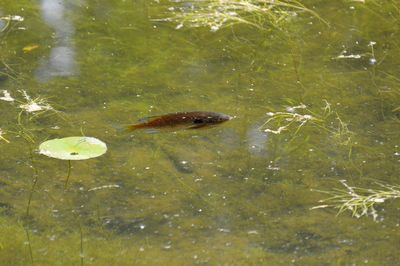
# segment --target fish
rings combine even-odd
[[[140,123],[127,126],[126,131],[133,131],[139,129],[174,129],[172,130],[181,129],[197,129],[211,126],[223,123],[232,119],[234,117],[221,113],[214,112],[196,111],[189,112],[183,112],[169,113],[164,115],[154,116],[147,117],[140,120],[139,119]]]

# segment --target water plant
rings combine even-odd
[[[20,136],[26,143],[29,153],[30,168],[32,169],[32,183],[28,198],[28,201],[26,209],[26,216],[30,216],[30,206],[38,179],[38,171],[36,166],[33,146],[35,143],[35,137],[29,124],[34,119],[49,111],[56,114],[60,113],[50,105],[45,98],[39,97],[32,99],[25,90],[20,90],[23,99],[22,100],[14,98],[8,90],[1,90],[2,95],[0,98],[1,101],[7,102],[18,110],[19,109],[17,117],[17,122],[14,130],[7,130],[7,132],[17,136]],[[25,224],[24,227],[27,239],[27,243],[30,256],[31,264],[34,265],[32,249],[29,230],[29,225]],[[3,136],[6,131],[0,130],[0,139],[8,143],[11,142]],[[1,61],[9,70],[13,71],[8,65]],[[1,74],[8,74],[6,73],[0,73]]]
[[[54,139],[46,141],[40,144],[39,149],[39,153],[49,157],[68,161],[68,172],[65,184],[66,189],[70,175],[71,169],[71,160],[85,160],[103,155],[107,151],[107,147],[105,143],[93,137],[88,137],[82,136],[80,137],[69,137],[58,139]]]
[[[216,31],[224,27],[231,26],[235,24],[245,24],[261,30],[269,28],[269,26],[278,27],[285,21],[295,16],[300,12],[305,12],[310,14],[327,24],[317,13],[306,7],[300,1],[290,0],[215,0],[193,1],[182,0],[184,1],[179,1],[180,5],[172,7],[168,9],[173,15],[169,17],[157,21],[169,21],[177,23],[176,30],[185,26],[192,27],[209,27],[211,31]]]
[[[22,95],[22,99],[19,97],[14,98],[9,91],[5,90],[1,90],[0,92],[4,95],[0,97],[1,101],[9,102],[11,104],[17,103],[18,104],[17,108],[20,109],[17,118],[17,124],[19,127],[19,131],[25,131],[26,125],[25,121],[23,121],[23,115],[26,114],[27,121],[31,121],[38,117],[43,117],[44,114],[51,115],[55,114],[64,119],[60,111],[56,110],[53,105],[49,103],[48,99],[42,96],[40,96],[33,98],[28,94],[26,90],[19,90],[20,94]]]
[[[30,168],[33,170],[32,175],[32,185],[29,196],[28,201],[26,213],[28,217],[29,214],[30,204],[37,181],[38,174],[37,169],[35,165],[33,148],[32,146],[35,142],[35,137],[28,125],[27,122],[33,118],[43,113],[37,111],[42,111],[41,105],[37,104],[37,101],[31,99],[25,90],[21,90],[24,100],[19,100],[14,98],[11,93],[6,90],[1,90],[2,96],[0,98],[1,101],[7,102],[15,107],[14,103],[16,102],[20,104],[17,108],[23,109],[17,114],[17,122],[14,130],[7,130],[7,132],[20,137],[26,142],[29,153],[30,164],[31,162]],[[4,137],[5,131],[0,130],[0,139],[8,143],[10,142]],[[36,103],[37,108],[30,108],[28,113],[27,109],[30,103]],[[51,106],[47,103],[47,110],[53,110]],[[26,113],[26,120],[23,119],[23,113]],[[34,116],[31,114],[37,112]]]
[[[378,215],[375,205],[384,203],[385,201],[400,198],[400,185],[391,185],[375,182],[380,188],[362,188],[348,185],[346,180],[340,180],[341,183],[346,189],[334,189],[330,191],[316,190],[312,190],[314,191],[330,195],[331,197],[318,201],[321,203],[326,203],[311,208],[311,209],[330,208],[334,208],[339,209],[337,215],[339,215],[346,211],[350,211],[353,217],[359,218],[363,216],[371,216],[376,222]]]
[[[5,134],[0,127],[0,140],[5,141],[7,143],[9,143],[9,139],[8,141],[3,135]]]
[[[17,100],[18,104],[19,102],[19,107],[21,110],[18,116],[18,124],[21,124],[21,118],[23,113],[25,113],[29,114],[29,120],[31,120],[35,118],[44,114],[56,114],[63,118],[60,111],[56,110],[48,101],[45,97],[39,96],[35,98],[34,99],[29,96],[25,90],[19,90],[22,95],[24,100],[23,101]]]
[[[260,127],[263,131],[275,134],[280,134],[284,131],[292,127],[292,125],[296,125],[296,129],[294,133],[295,134],[308,122],[316,122],[321,120],[315,117],[310,114],[302,114],[295,111],[298,109],[303,109],[307,110],[307,106],[303,104],[299,104],[301,105],[287,107],[285,111],[269,112],[265,114],[270,117],[267,121],[263,123]],[[272,124],[279,125],[275,129],[268,127]]]
[[[353,133],[348,128],[347,123],[343,122],[338,113],[331,109],[331,105],[328,101],[324,100],[325,106],[318,112],[310,110],[305,104],[301,103],[297,105],[287,106],[284,111],[268,112],[266,114],[269,118],[258,128],[263,131],[274,134],[280,134],[286,131],[291,133],[294,137],[305,126],[307,125],[321,129],[326,132],[331,134],[341,144],[351,146]]]

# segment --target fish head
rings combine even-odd
[[[198,117],[197,117],[192,121],[195,126],[198,127],[206,126],[211,125],[222,123],[226,121],[228,121],[232,119],[234,117],[231,117],[231,116],[219,113],[211,113],[204,116]]]
[[[214,121],[216,122],[214,123],[220,123],[231,120],[234,117],[224,114],[220,114],[222,113],[218,114]]]

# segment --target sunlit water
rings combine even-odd
[[[176,265],[400,265],[399,199],[376,205],[378,217],[352,217],[349,211],[336,216],[337,210],[330,208],[310,210],[328,196],[315,190],[345,189],[339,181],[345,179],[350,185],[378,189],[376,181],[393,185],[399,184],[400,146],[399,130],[400,84],[400,12],[396,1],[318,1],[308,1],[307,6],[319,14],[329,26],[307,12],[300,13],[277,28],[261,30],[241,25],[210,31],[208,27],[175,29],[177,24],[154,20],[170,16],[168,8],[179,4],[154,1],[7,1],[0,2],[0,17],[19,14],[25,21],[0,21],[0,97],[6,98],[5,89],[15,101],[0,100],[0,126],[3,138],[0,143],[0,265],[68,265]],[[236,117],[232,120],[215,127],[199,130],[153,133],[139,131],[123,134],[118,129],[146,116],[189,110],[217,111]],[[108,145],[108,152],[99,158],[73,162],[68,188],[64,191],[64,183],[68,170],[68,163],[37,154],[38,145],[45,139],[83,135],[99,138]],[[297,120],[276,134],[272,133],[288,123],[288,119],[264,125],[273,112],[307,114],[323,120]],[[26,95],[54,108],[29,113],[20,107],[27,103]],[[337,115],[350,131],[342,131]],[[28,216],[26,212],[30,194],[32,198]],[[32,195],[32,185],[36,176],[37,182]]]

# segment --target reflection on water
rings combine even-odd
[[[268,133],[263,131],[264,130],[260,130],[260,125],[256,124],[251,127],[247,132],[248,150],[251,155],[258,157],[265,157],[267,156],[266,147],[267,147]]]
[[[0,30],[1,32],[4,28],[6,24],[5,21],[0,19]],[[2,13],[0,9],[0,16],[2,16]]]
[[[42,0],[40,4],[43,18],[48,25],[54,29],[54,35],[55,45],[51,50],[49,58],[42,60],[37,70],[36,74],[37,80],[44,82],[54,77],[65,77],[74,75],[77,72],[75,58],[75,50],[72,43],[72,39],[74,32],[74,26],[66,17],[67,11],[65,7],[65,3],[62,1]]]

